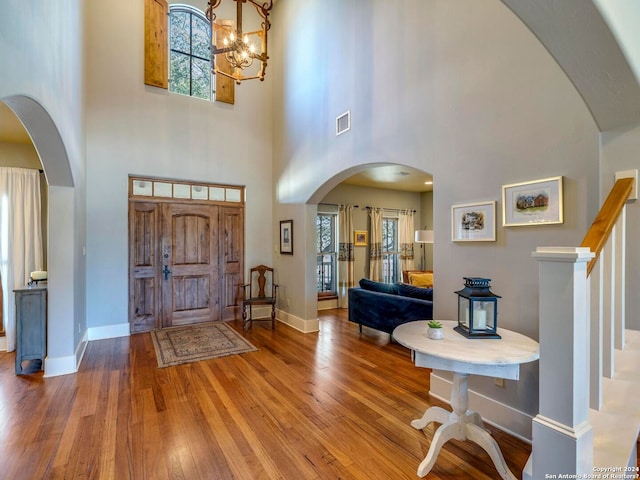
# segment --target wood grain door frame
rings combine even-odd
[[[149,198],[143,200],[130,197],[129,202],[129,320],[131,334],[161,328],[166,315],[163,297],[164,276],[163,271],[166,249],[163,245],[163,240],[166,236],[163,211],[171,209],[170,205],[183,205],[209,207],[217,207],[216,229],[218,239],[216,248],[218,260],[214,273],[218,285],[216,298],[210,301],[217,302],[218,308],[212,310],[212,314],[216,317],[209,320],[229,320],[235,318],[238,312],[239,294],[239,287],[244,281],[244,237],[245,233],[244,216],[244,205],[216,205],[211,202],[179,201]],[[145,239],[148,239],[152,246],[144,247]]]

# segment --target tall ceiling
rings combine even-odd
[[[407,166],[397,165],[385,165],[383,166],[373,167],[352,176],[342,182],[346,184],[371,187],[414,192],[421,192],[432,191],[432,186],[433,178],[424,172]]]

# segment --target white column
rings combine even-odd
[[[532,479],[544,479],[546,475],[592,473],[593,455],[593,435],[591,426],[588,421],[589,407],[589,319],[586,269],[587,263],[594,255],[588,248],[576,247],[540,247],[532,254],[539,262],[539,338],[540,350],[539,373],[539,414],[533,419],[532,470]]]

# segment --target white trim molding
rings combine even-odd
[[[319,322],[318,318],[306,320],[296,316],[290,314],[282,310],[277,310],[277,320],[303,333],[311,333],[319,331]]]
[[[44,364],[44,378],[76,373],[77,372],[83,358],[88,343],[86,331],[85,334],[77,346],[75,354],[73,355],[62,357],[52,357],[46,356]]]
[[[130,327],[129,323],[124,323],[120,324],[110,325],[94,327],[89,327],[87,330],[88,340],[91,341],[98,340],[121,337],[130,336]]]

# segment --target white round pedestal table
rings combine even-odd
[[[393,332],[393,338],[400,344],[413,351],[414,361],[416,366],[453,372],[453,384],[451,394],[451,412],[436,406],[428,408],[420,419],[412,420],[411,425],[417,429],[422,429],[432,422],[440,423],[426,456],[419,466],[417,472],[420,477],[425,476],[432,468],[443,445],[451,439],[472,441],[480,446],[488,453],[501,477],[505,480],[518,480],[508,468],[497,443],[485,427],[481,415],[468,409],[468,377],[473,374],[498,378],[518,380],[520,364],[531,362],[539,359],[539,347],[537,342],[521,334],[504,329],[498,328],[501,339],[469,339],[452,329],[458,324],[453,321],[441,321],[444,332],[444,338],[440,340],[433,340],[427,337],[428,321],[415,321],[400,325]]]

